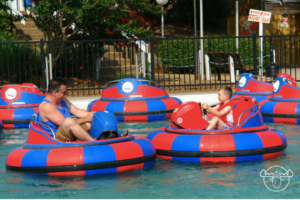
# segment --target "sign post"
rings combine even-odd
[[[260,46],[260,64],[259,75],[263,75],[263,36],[263,23],[270,23],[271,17],[271,12],[267,12],[253,9],[250,9],[249,14],[248,21],[250,21],[259,22],[259,26]]]

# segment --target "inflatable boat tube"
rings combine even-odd
[[[93,142],[63,142],[53,139],[48,133],[41,129],[41,125],[36,121],[31,121],[29,128],[28,139],[26,143],[23,147],[19,147],[10,152],[6,160],[6,167],[8,170],[46,174],[53,176],[80,176],[122,172],[130,170],[142,169],[153,164],[154,164],[156,155],[155,149],[149,140],[143,137],[129,135],[121,137],[121,136],[114,138],[97,140]],[[92,128],[96,125],[93,123]]]
[[[226,130],[222,129],[218,130],[204,130],[207,126],[207,122],[202,118],[200,106],[195,112],[196,109],[189,109],[191,103],[183,104],[171,115],[172,122],[169,126],[158,129],[150,133],[147,137],[152,143],[156,149],[157,153],[157,157],[187,162],[237,162],[253,160],[264,160],[282,155],[287,146],[286,137],[282,132],[276,129],[268,127],[264,124],[257,102],[251,97],[242,97],[231,102],[236,102],[233,109],[234,126]],[[187,110],[185,114],[182,114],[181,109]],[[188,115],[191,111],[193,115]],[[190,122],[193,118],[195,122]]]
[[[295,82],[284,77],[277,77],[277,81],[274,83],[272,96],[267,100],[260,102],[261,110],[264,120],[268,122],[289,123],[300,124],[300,88],[292,85],[291,82],[295,84]]]
[[[3,122],[4,128],[28,128],[30,121],[31,116],[38,111],[38,107],[41,102],[45,97],[45,94],[40,92],[46,92],[41,89],[37,88],[37,86],[33,84],[29,83],[25,83],[23,84],[14,84],[16,85],[11,84],[3,85],[0,91],[1,98],[0,99],[0,118]]]
[[[113,86],[108,87],[103,90],[101,99],[93,101],[89,104],[87,110],[90,111],[102,111],[106,110],[114,113],[119,121],[139,121],[156,120],[169,118],[174,109],[178,107],[182,103],[180,99],[174,97],[170,97],[159,84],[154,82],[142,79],[126,78],[128,79],[121,79],[118,81],[107,82],[106,86],[113,85]]]

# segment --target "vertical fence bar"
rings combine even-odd
[[[154,81],[155,81],[154,66],[154,37],[152,36],[150,37],[151,51],[151,80]]]
[[[255,32],[253,35],[253,54],[254,68],[254,75],[257,75],[257,50],[256,47],[257,49],[256,45],[257,47],[256,42],[256,37],[257,39]]]
[[[40,41],[41,55],[41,60],[42,76],[42,88],[45,89],[45,60],[43,58],[45,57],[44,52],[44,41],[42,37]]]

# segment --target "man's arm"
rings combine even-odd
[[[65,118],[57,109],[53,104],[49,103],[44,103],[42,104],[44,105],[40,106],[39,111],[41,118],[45,121],[49,120],[58,126],[60,126],[61,125]]]
[[[63,100],[65,101],[65,102],[67,106],[70,113],[74,115],[74,116],[78,118],[77,120],[76,118],[77,123],[82,124],[86,123],[87,122],[92,122],[93,114],[93,112],[89,112],[85,110],[77,108],[77,107],[70,102],[69,101],[65,96]]]

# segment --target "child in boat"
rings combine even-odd
[[[232,89],[229,87],[222,87],[218,92],[218,98],[220,103],[221,104],[213,108],[211,107],[206,103],[202,103],[202,108],[215,115],[209,122],[210,124],[207,128],[206,130],[211,130],[216,128],[219,129],[227,129],[232,127],[233,125],[233,109],[230,101],[232,94]]]

